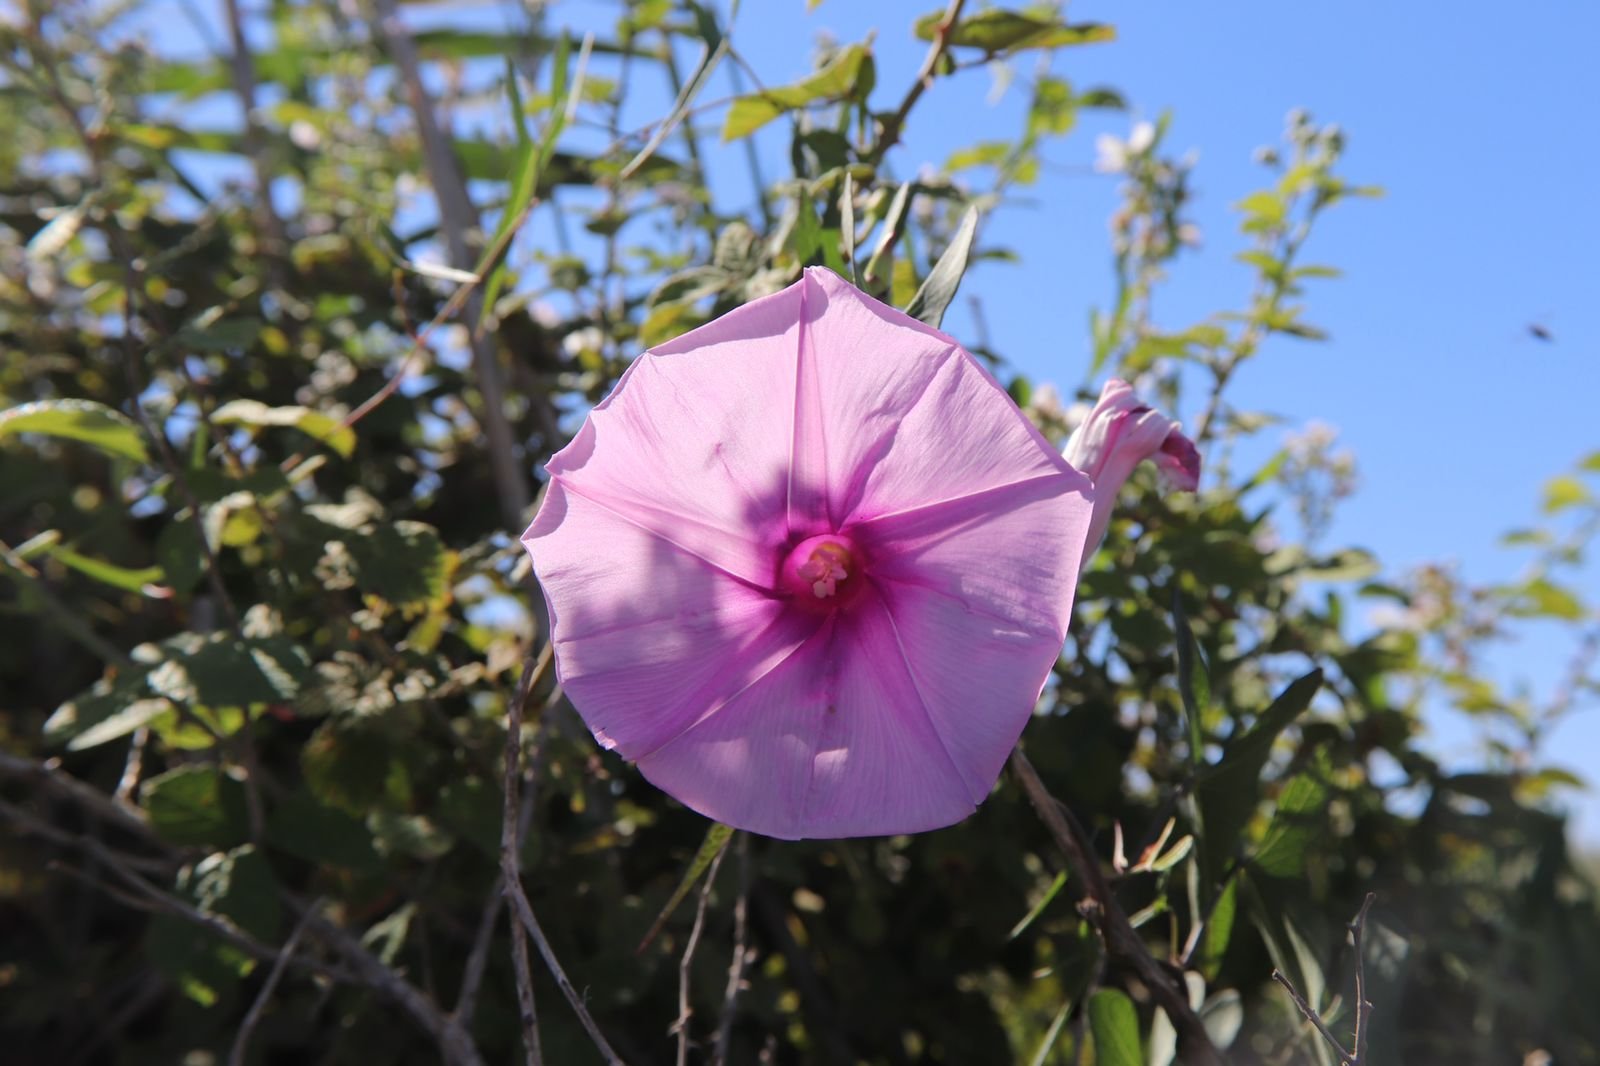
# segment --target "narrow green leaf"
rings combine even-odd
[[[220,425],[245,425],[253,427],[271,426],[293,428],[327,446],[344,458],[348,458],[354,451],[356,440],[355,431],[329,415],[301,406],[270,407],[259,401],[248,399],[236,399],[223,404],[212,413],[211,420]]]
[[[854,204],[855,188],[853,176],[847,169],[844,176],[840,204],[842,253],[848,269],[848,277],[852,284],[859,284],[856,265],[855,225]]]
[[[749,135],[786,112],[798,109],[820,101],[841,99],[857,95],[868,53],[861,44],[852,44],[836,53],[823,67],[801,81],[737,98],[731,104],[725,118],[722,136],[724,142],[732,141]]]
[[[122,590],[146,595],[164,579],[164,571],[158,565],[135,570],[83,555],[63,546],[56,546],[48,549],[47,554],[57,561],[80,572],[93,579]],[[154,589],[158,593],[166,593],[161,589]]]
[[[877,244],[865,267],[863,278],[869,285],[877,283],[879,269],[884,258],[889,255],[900,234],[910,204],[914,183],[908,181],[899,186],[886,211]]]
[[[489,270],[481,305],[491,313],[507,278],[504,238],[509,230],[522,220],[539,187],[540,175],[548,164],[565,125],[571,88],[567,82],[570,41],[564,34],[558,42],[552,72],[552,96],[551,115],[542,143],[535,145],[523,127],[519,136],[519,155],[511,181],[511,192],[492,237],[476,272],[480,275]],[[524,121],[520,108],[520,94],[516,89],[516,73],[508,71],[508,81],[519,128]],[[498,250],[502,253],[492,267],[488,259]]]
[[[88,444],[111,455],[147,463],[149,456],[143,432],[136,422],[110,407],[87,400],[65,399],[29,403],[0,412],[0,441],[15,434],[28,433],[74,440]]]
[[[1314,670],[1291,683],[1257,719],[1250,731],[1229,742],[1219,763],[1200,772],[1194,792],[1202,817],[1203,869],[1207,885],[1217,882],[1228,860],[1238,851],[1244,830],[1260,799],[1260,778],[1274,743],[1284,730],[1305,712],[1322,683],[1322,671]]]
[[[714,821],[709,828],[706,836],[679,884],[635,951],[641,953],[654,941],[671,916],[706,870],[727,845],[734,832],[732,827]]]
[[[987,9],[962,20],[949,30],[947,40],[951,46],[978,48],[990,54],[1028,49],[1064,47],[1115,40],[1115,31],[1112,26],[1097,23],[1069,24],[1058,19],[999,9]],[[943,11],[931,13],[918,19],[914,27],[917,37],[931,42],[945,19]]]
[[[137,700],[75,736],[67,745],[68,750],[76,751],[89,749],[128,735],[145,726],[150,724],[163,715],[174,713],[173,705],[168,700],[156,698]]]
[[[955,296],[968,265],[979,217],[977,207],[969,207],[949,245],[905,309],[907,314],[935,328],[939,327],[948,307]]]
[[[1016,939],[1023,932],[1040,916],[1067,883],[1067,875],[1065,871],[1057,874],[1051,885],[1040,899],[1029,911],[1010,931],[1007,936],[1008,941]]]
[[[1194,638],[1186,616],[1179,587],[1174,583],[1172,605],[1176,642],[1178,682],[1188,733],[1189,761],[1192,766],[1200,766],[1204,756],[1204,714],[1210,703],[1209,677],[1204,667],[1197,672],[1195,666],[1197,651]]]
[[[1087,1006],[1089,1020],[1094,1042],[1096,1066],[1144,1066],[1137,1015],[1132,1000],[1120,990],[1103,987],[1090,997]]]

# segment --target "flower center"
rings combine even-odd
[[[797,604],[814,609],[827,610],[844,605],[860,587],[860,565],[857,550],[848,538],[835,534],[825,534],[805,539],[790,550],[782,565],[778,582]]]

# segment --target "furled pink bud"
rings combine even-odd
[[[1199,483],[1200,461],[1198,450],[1176,422],[1140,401],[1129,384],[1119,379],[1108,380],[1093,410],[1068,441],[1063,453],[1068,462],[1091,479],[1094,486],[1094,508],[1084,554],[1085,563],[1093,554],[1104,537],[1120,488],[1143,460],[1153,459],[1169,490],[1194,491]]]

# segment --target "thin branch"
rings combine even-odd
[[[945,13],[934,31],[932,44],[913,83],[896,111],[882,120],[878,140],[864,161],[874,164],[881,162],[888,150],[898,142],[911,111],[936,76],[938,65],[948,48],[951,32],[959,20],[966,0],[949,0]]]
[[[485,1066],[484,1061],[464,1028],[454,1019],[444,1013],[428,996],[370,953],[353,934],[318,914],[313,906],[284,893],[284,898],[303,915],[311,932],[344,959],[360,983],[384,994],[398,1004],[436,1039],[444,1062],[453,1066]]]
[[[1302,1015],[1314,1026],[1328,1044],[1335,1049],[1342,1063],[1348,1064],[1352,1062],[1353,1056],[1331,1032],[1315,1009],[1303,998],[1290,981],[1280,970],[1274,968],[1271,974],[1272,979],[1285,989]]]
[[[749,839],[747,834],[739,833],[737,838],[740,866],[740,887],[734,910],[734,943],[722,1008],[714,1043],[712,1061],[715,1066],[721,1066],[725,1063],[739,994],[743,986],[745,967],[748,961],[749,949],[747,945],[748,927],[747,917],[751,877],[751,866],[749,858]]]
[[[271,970],[241,1024],[230,1052],[229,1066],[243,1066],[250,1039],[259,1020],[296,951],[314,910],[308,909],[281,948]]]
[[[690,999],[690,981],[692,962],[702,931],[710,894],[726,849],[720,849],[713,858],[700,892],[694,920],[679,965],[679,1013],[673,1027],[677,1033],[677,1066],[688,1066],[689,1024],[692,1014]]]
[[[109,824],[139,837],[148,843],[164,844],[138,810],[118,803],[91,786],[63,771],[56,759],[41,762],[0,751],[0,777],[12,777],[31,782],[72,802]]]
[[[230,66],[234,88],[244,111],[242,142],[253,169],[258,190],[258,211],[261,224],[268,239],[267,252],[273,273],[281,273],[282,258],[288,251],[286,229],[272,202],[271,193],[272,174],[266,158],[267,142],[260,123],[257,108],[257,84],[252,56],[245,35],[243,21],[238,0],[223,0],[231,42]]]
[[[1363,934],[1368,912],[1375,899],[1375,893],[1368,892],[1360,909],[1348,927],[1351,936],[1354,955],[1354,973],[1356,1000],[1356,1011],[1354,1035],[1354,1055],[1350,1066],[1362,1066],[1366,1061],[1366,1051],[1370,1028],[1370,1018],[1373,1006],[1367,995],[1364,967]]]
[[[478,927],[465,965],[455,1008],[450,1013],[463,1024],[469,1024],[475,1011],[477,993],[484,975],[504,901],[501,876],[497,873],[483,908]],[[518,937],[517,931],[512,929],[513,937]]]
[[[1105,941],[1108,954],[1130,966],[1168,1016],[1178,1034],[1181,1060],[1186,1062],[1220,1066],[1224,1061],[1189,1003],[1186,985],[1152,956],[1116,900],[1083,829],[1069,809],[1055,801],[1031,764],[1019,748],[1012,752],[1010,767],[1065,857],[1076,884],[1086,887],[1086,902],[1092,905],[1093,918]]]
[[[514,846],[521,749],[521,727],[525,705],[543,668],[531,660],[526,660],[517,692],[508,709],[504,810],[502,831],[501,868],[504,890],[516,918],[534,943],[556,983],[591,1039],[610,1066],[625,1066],[624,1062],[610,1046],[557,959],[531,907],[522,886],[518,849]],[[548,644],[541,656],[541,663],[550,662],[550,648]],[[514,949],[519,938],[513,938]]]
[[[1375,900],[1375,893],[1368,892],[1357,914],[1347,926],[1354,954],[1354,973],[1356,1004],[1353,1050],[1346,1049],[1340,1040],[1334,1036],[1316,1009],[1304,999],[1285,975],[1278,968],[1272,971],[1271,978],[1285,989],[1304,1018],[1313,1025],[1326,1042],[1335,1050],[1343,1066],[1364,1066],[1373,1004],[1367,999],[1364,962],[1363,935],[1368,913]]]
[[[480,223],[450,144],[437,119],[433,101],[422,80],[418,54],[409,31],[398,15],[396,0],[373,0],[385,45],[392,56],[414,113],[426,166],[437,200],[441,223],[453,266],[471,271],[475,258],[469,236]],[[481,418],[502,513],[508,528],[525,520],[531,501],[531,490],[518,462],[515,436],[505,410],[505,393],[501,370],[492,339],[474,328],[470,330],[470,342],[481,401]],[[471,328],[481,321],[484,310],[481,293],[474,287],[468,294],[468,315]],[[531,397],[536,406],[545,403],[544,397]]]
[[[126,668],[134,665],[124,652],[101,637],[57,596],[37,569],[16,553],[9,544],[0,540],[0,559],[19,583],[27,587],[48,615],[71,637],[104,662]]]

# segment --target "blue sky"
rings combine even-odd
[[[1053,166],[1026,197],[987,220],[982,240],[1016,249],[1020,265],[983,264],[962,292],[980,295],[993,345],[1029,376],[1070,389],[1086,382],[1089,307],[1109,303],[1111,281],[1106,219],[1116,203],[1116,178],[1091,172],[1095,133],[1126,134],[1133,120],[1173,112],[1168,148],[1198,150],[1196,213],[1205,247],[1181,261],[1157,303],[1162,324],[1178,326],[1245,301],[1250,275],[1231,257],[1244,246],[1227,206],[1263,182],[1252,150],[1276,141],[1292,106],[1347,131],[1346,176],[1387,189],[1383,200],[1355,202],[1331,212],[1307,252],[1308,261],[1336,264],[1346,276],[1311,289],[1308,318],[1332,334],[1328,343],[1274,342],[1239,378],[1233,397],[1240,406],[1334,424],[1360,461],[1361,489],[1343,508],[1327,543],[1368,546],[1394,571],[1429,560],[1455,560],[1473,581],[1512,580],[1526,559],[1498,545],[1499,535],[1536,515],[1542,483],[1600,445],[1600,266],[1600,212],[1594,192],[1600,157],[1589,114],[1600,97],[1600,67],[1590,55],[1600,34],[1600,6],[1575,0],[1509,8],[1478,2],[1449,5],[1232,3],[1109,4],[1074,4],[1072,18],[1115,23],[1118,41],[1064,52],[1054,68],[1078,86],[1106,84],[1122,90],[1134,111],[1087,117],[1073,137],[1046,150]],[[900,98],[925,52],[909,28],[936,0],[827,0],[808,13],[804,0],[745,0],[733,40],[768,85],[805,75],[818,33],[853,42],[874,31],[880,108]],[[953,149],[1016,131],[1025,96],[1017,89],[990,105],[988,72],[979,69],[934,85],[889,162],[901,176],[943,161]],[[1501,676],[1547,691],[1572,651],[1536,630],[1495,657]],[[1555,761],[1600,782],[1600,707],[1571,716],[1548,749]],[[714,147],[720,113],[705,116],[712,188],[725,208],[749,202],[742,149]],[[443,22],[521,28],[514,4],[406,5],[416,24]],[[1435,750],[1464,759],[1472,752],[1474,729],[1457,714],[1434,714],[1428,721]],[[554,7],[556,23],[608,28],[617,8],[597,0],[575,0]],[[665,111],[667,87],[638,78],[629,115],[642,124]],[[786,133],[777,125],[758,139],[769,180],[786,170]],[[1581,838],[1600,843],[1600,793],[1575,797]],[[945,324],[958,337],[971,326],[960,303]],[[724,71],[701,101],[730,92]],[[1600,581],[1589,567],[1585,595],[1600,598]],[[1550,344],[1529,336],[1530,322],[1550,330]],[[1262,448],[1281,443],[1269,429]]]

